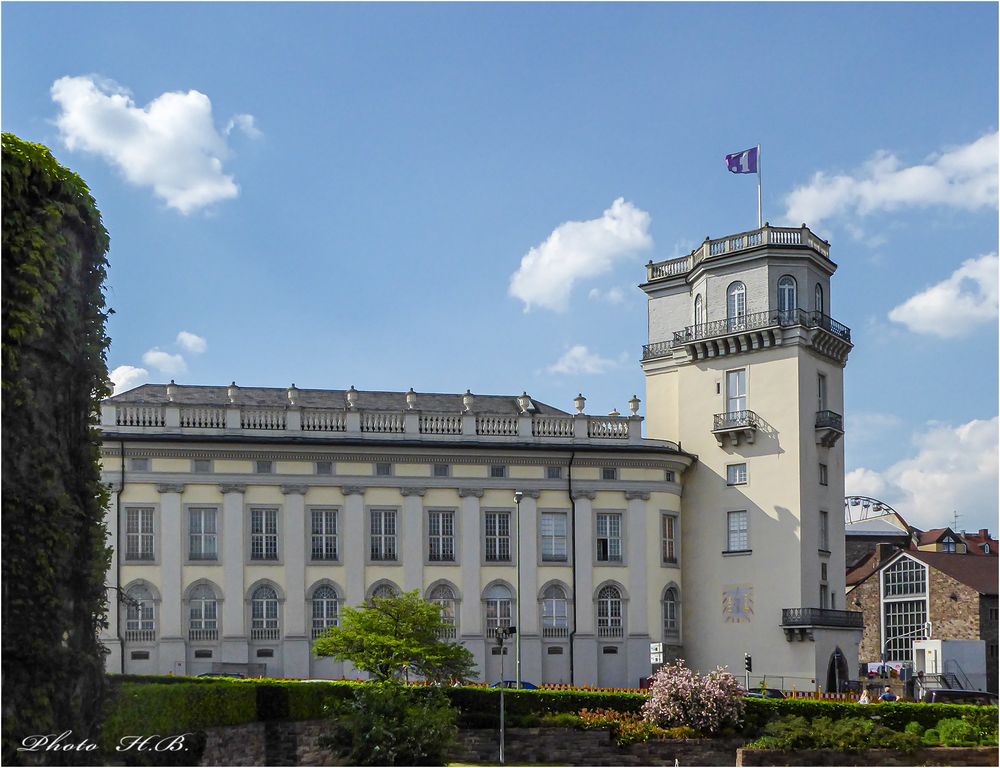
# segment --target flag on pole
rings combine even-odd
[[[733,154],[726,155],[726,162],[729,171],[736,174],[747,174],[758,173],[758,163],[759,147],[755,147]]]

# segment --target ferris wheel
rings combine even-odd
[[[896,512],[889,504],[867,496],[847,496],[844,500],[845,523],[856,522],[870,518]]]

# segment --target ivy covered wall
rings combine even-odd
[[[104,690],[103,655],[96,636],[106,613],[105,573],[110,559],[102,517],[108,494],[100,485],[97,432],[94,427],[98,401],[107,394],[104,282],[109,238],[86,184],[76,175],[60,165],[45,147],[2,134],[2,573],[3,763],[17,763],[20,756],[13,750],[24,736],[74,730],[73,742],[95,733]],[[45,763],[79,761],[80,756],[48,754]]]

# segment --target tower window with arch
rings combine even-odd
[[[617,587],[609,585],[600,590],[597,600],[597,633],[599,638],[620,638],[624,637],[623,603],[621,593]]]
[[[674,585],[665,590],[663,604],[664,628],[664,641],[674,643],[679,642],[680,634],[680,606],[679,591]]]
[[[155,602],[148,588],[142,585],[135,585],[127,590],[126,594],[129,599],[126,612],[125,633],[125,640],[136,642],[151,642],[155,640],[156,627],[155,618]]]
[[[817,283],[815,286],[814,295],[814,303],[815,311],[820,314],[825,314],[824,290],[821,284]]]
[[[214,641],[218,639],[218,603],[215,593],[211,587],[206,584],[201,584],[192,589],[189,598],[189,641]]]
[[[560,585],[550,585],[543,593],[541,602],[542,624],[542,638],[564,638],[569,636],[569,630],[568,602],[565,590]]]
[[[704,309],[703,300],[701,294],[697,294],[694,303],[694,324],[696,327],[695,331],[698,332],[698,327],[704,323]]]
[[[486,625],[486,635],[491,638],[495,638],[499,627],[511,627],[512,605],[511,591],[504,585],[497,584],[488,588],[484,594]]]
[[[316,639],[326,633],[330,628],[340,626],[340,602],[336,590],[328,585],[323,585],[314,590],[312,597],[312,638]]]
[[[782,315],[782,319],[789,319],[794,311],[797,307],[797,287],[795,279],[789,275],[784,275],[779,279],[777,284],[778,302],[778,310]]]
[[[251,638],[255,640],[277,640],[280,632],[278,597],[275,589],[269,586],[261,585],[253,593],[251,599]]]
[[[446,625],[439,634],[439,639],[454,640],[457,636],[457,621],[456,600],[454,590],[448,585],[442,584],[435,587],[432,591],[429,599],[431,603],[440,607],[442,622]]]
[[[727,290],[727,319],[730,330],[740,330],[744,325],[747,312],[746,289],[744,283],[737,281],[730,284]]]

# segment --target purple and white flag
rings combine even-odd
[[[726,155],[726,161],[729,172],[739,174],[758,173],[758,157],[759,147],[754,147],[743,151],[732,154]]]

